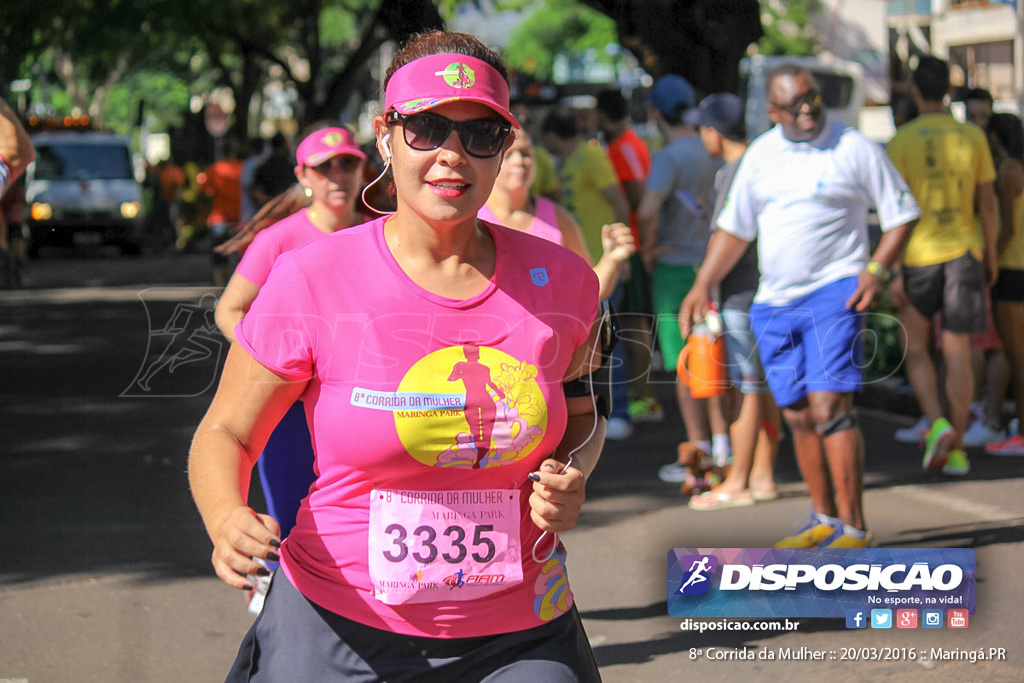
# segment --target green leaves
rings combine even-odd
[[[822,0],[783,0],[779,1],[761,0],[764,35],[758,43],[759,52],[766,55],[808,55],[815,54],[821,46],[817,30],[812,23],[812,17],[823,13]]]
[[[618,36],[614,21],[609,17],[574,0],[553,0],[543,4],[514,30],[504,51],[504,55],[510,66],[539,80],[549,80],[552,76],[556,58],[560,55],[578,59],[585,55],[599,62],[610,63],[615,58],[605,50],[608,45],[618,43]]]

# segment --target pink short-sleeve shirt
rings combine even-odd
[[[282,568],[298,589],[316,604],[361,623],[399,633],[437,637],[464,637],[529,629],[564,613],[572,606],[562,548],[544,563],[533,560],[531,550],[540,533],[529,517],[530,472],[554,452],[565,431],[566,409],[561,383],[574,350],[585,342],[597,305],[598,282],[591,268],[575,254],[541,239],[486,223],[496,246],[496,271],[486,289],[468,300],[451,300],[420,289],[398,266],[384,242],[382,218],[329,236],[281,256],[237,332],[238,342],[261,363],[282,377],[309,382],[303,397],[316,455],[317,478],[281,551]]]

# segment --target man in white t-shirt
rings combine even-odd
[[[750,315],[769,385],[793,433],[798,464],[813,502],[810,520],[800,532],[779,542],[776,547],[865,547],[872,541],[863,514],[863,443],[852,398],[862,381],[861,343],[862,315],[883,287],[920,211],[911,194],[882,149],[845,124],[827,119],[818,84],[807,70],[788,64],[773,71],[768,80],[768,114],[776,126],[754,141],[742,160],[697,280],[679,311],[684,327],[707,312],[710,291],[733,266],[756,237],[762,276]],[[884,235],[872,255],[868,241],[867,213],[875,206]]]

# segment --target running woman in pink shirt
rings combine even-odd
[[[239,326],[214,401],[196,432],[190,456],[190,484],[214,548],[212,562],[217,575],[230,586],[244,590],[260,567],[253,559],[280,560],[262,611],[244,640],[228,681],[422,680],[597,681],[600,677],[568,584],[565,549],[556,534],[574,527],[584,499],[585,481],[600,455],[605,421],[581,378],[600,365],[597,278],[584,260],[551,242],[478,220],[517,124],[508,110],[508,78],[499,56],[470,35],[436,32],[415,37],[397,53],[385,78],[385,112],[373,121],[378,148],[398,192],[396,213],[316,240],[282,255]],[[317,475],[290,535],[281,543],[277,520],[248,508],[245,495],[255,460],[277,419],[299,398],[303,399],[315,454]],[[467,361],[490,369],[483,390],[469,392],[452,370]],[[469,423],[475,414],[492,421],[485,452],[480,429]]]

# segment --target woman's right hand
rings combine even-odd
[[[710,290],[698,280],[681,303],[678,319],[681,336],[685,339],[690,333],[694,324],[702,322],[707,314],[710,307]]]
[[[230,586],[242,590],[252,589],[248,575],[267,575],[267,569],[253,560],[253,556],[276,562],[278,558],[276,551],[280,546],[280,528],[276,520],[268,515],[259,513],[248,507],[240,506],[233,509],[222,522],[213,538],[214,546],[211,561],[218,577]]]

